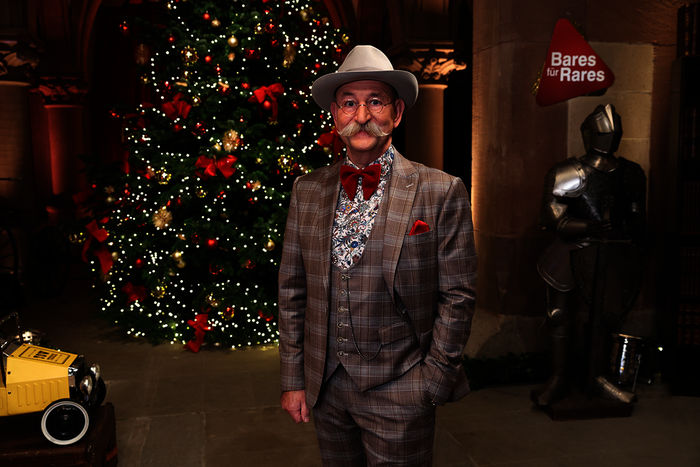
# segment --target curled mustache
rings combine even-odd
[[[349,137],[353,136],[359,132],[363,130],[369,134],[373,136],[378,137],[388,136],[390,133],[383,131],[376,122],[371,120],[363,124],[359,124],[358,122],[354,121],[350,123],[341,130],[337,131],[339,135],[345,137]]]

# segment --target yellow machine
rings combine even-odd
[[[79,355],[19,342],[18,335],[11,339],[0,336],[0,348],[2,352],[0,363],[0,416],[16,415],[42,411],[41,428],[44,435],[49,441],[59,445],[67,445],[79,441],[87,432],[89,425],[90,411],[101,404],[106,394],[106,389],[98,364],[86,365],[84,358]],[[15,312],[0,320],[2,324],[13,317],[18,320]]]

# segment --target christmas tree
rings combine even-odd
[[[277,338],[277,272],[291,184],[296,177],[332,160],[335,143],[331,117],[320,110],[310,97],[310,85],[317,76],[334,71],[346,51],[348,39],[323,16],[321,2],[308,0],[215,0],[203,1],[169,0],[158,24],[142,24],[135,18],[127,18],[120,27],[144,38],[136,48],[136,61],[143,64],[142,78],[151,95],[133,112],[114,111],[123,120],[128,156],[119,174],[111,173],[94,184],[107,206],[87,227],[94,268],[101,275],[100,296],[102,310],[129,334],[161,341],[186,343],[188,349],[197,351],[203,342],[229,347],[273,343]]]

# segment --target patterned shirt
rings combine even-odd
[[[390,177],[392,164],[394,156],[394,149],[391,145],[388,150],[373,162],[381,164],[381,175],[377,189],[367,201],[362,194],[363,176],[359,180],[356,193],[352,194],[352,198],[341,188],[335,214],[332,238],[331,259],[333,264],[342,269],[348,269],[360,259],[370,235],[387,183]],[[345,164],[359,168],[346,157]]]

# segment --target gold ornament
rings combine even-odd
[[[213,294],[209,294],[206,298],[207,303],[213,307],[216,308],[220,305],[219,301]]]
[[[156,299],[160,299],[164,297],[166,292],[166,288],[164,285],[160,285],[155,287],[155,289],[151,291],[151,295]]]
[[[157,174],[158,183],[162,185],[164,185],[168,184],[172,176],[172,175],[164,171],[159,171]]]
[[[273,240],[269,238],[265,245],[265,250],[269,252],[274,250],[275,246],[276,246]]]
[[[251,188],[252,191],[256,191],[261,188],[261,182],[256,180],[256,181],[252,183]]]
[[[181,260],[183,253],[182,251],[176,251],[172,253],[171,256],[174,260],[179,261]]]
[[[296,50],[293,44],[289,43],[285,45],[283,62],[282,63],[285,68],[289,68],[294,61],[296,56]]]
[[[192,100],[192,105],[195,106],[199,106],[201,103],[201,98],[198,96],[194,96],[190,99]]]
[[[196,196],[200,198],[202,198],[206,197],[207,193],[203,188],[199,187],[196,191]]]
[[[172,221],[173,218],[171,212],[168,211],[166,207],[162,207],[152,215],[152,221],[154,225],[157,229],[163,229],[167,228]]]
[[[257,24],[256,25],[254,29],[255,33],[256,34],[262,34],[264,30],[263,26],[259,23]]]
[[[301,19],[306,22],[307,21],[309,21],[310,17],[310,11],[306,9],[302,9],[299,13],[300,13]]]
[[[258,157],[257,159],[256,157],[256,163],[258,164],[262,164],[263,161],[262,158]]]
[[[221,24],[221,22],[217,19],[216,18],[212,20],[211,25],[216,28],[217,26],[218,28]]]
[[[279,166],[284,172],[288,173],[292,171],[295,161],[291,158],[285,155],[283,155],[278,158],[278,162],[277,160]]]
[[[184,233],[178,233],[177,236],[177,238],[184,241],[185,239],[186,241],[186,237]]]
[[[346,34],[342,34],[341,39],[342,40],[344,44],[348,44],[350,40],[350,37]]]
[[[241,140],[237,131],[233,130],[228,130],[224,135],[222,139],[223,149],[227,152],[231,152],[236,150],[240,146]]]
[[[238,40],[235,35],[231,35],[227,40],[228,45],[231,47],[237,47],[239,43]]]
[[[214,144],[213,148],[218,151],[221,151],[222,149],[222,148],[221,144],[217,143],[215,144]]]
[[[104,200],[109,204],[110,204],[114,203],[115,199],[113,196],[109,196]]]
[[[68,239],[70,243],[76,244],[80,244],[84,242],[86,238],[86,233],[82,231],[78,232],[75,232],[68,235]]]
[[[235,53],[231,52],[227,55],[228,60],[232,62],[233,61],[234,61],[236,57]]]
[[[187,46],[181,50],[181,56],[186,66],[190,66],[196,63],[198,59],[198,53],[195,47]]]

